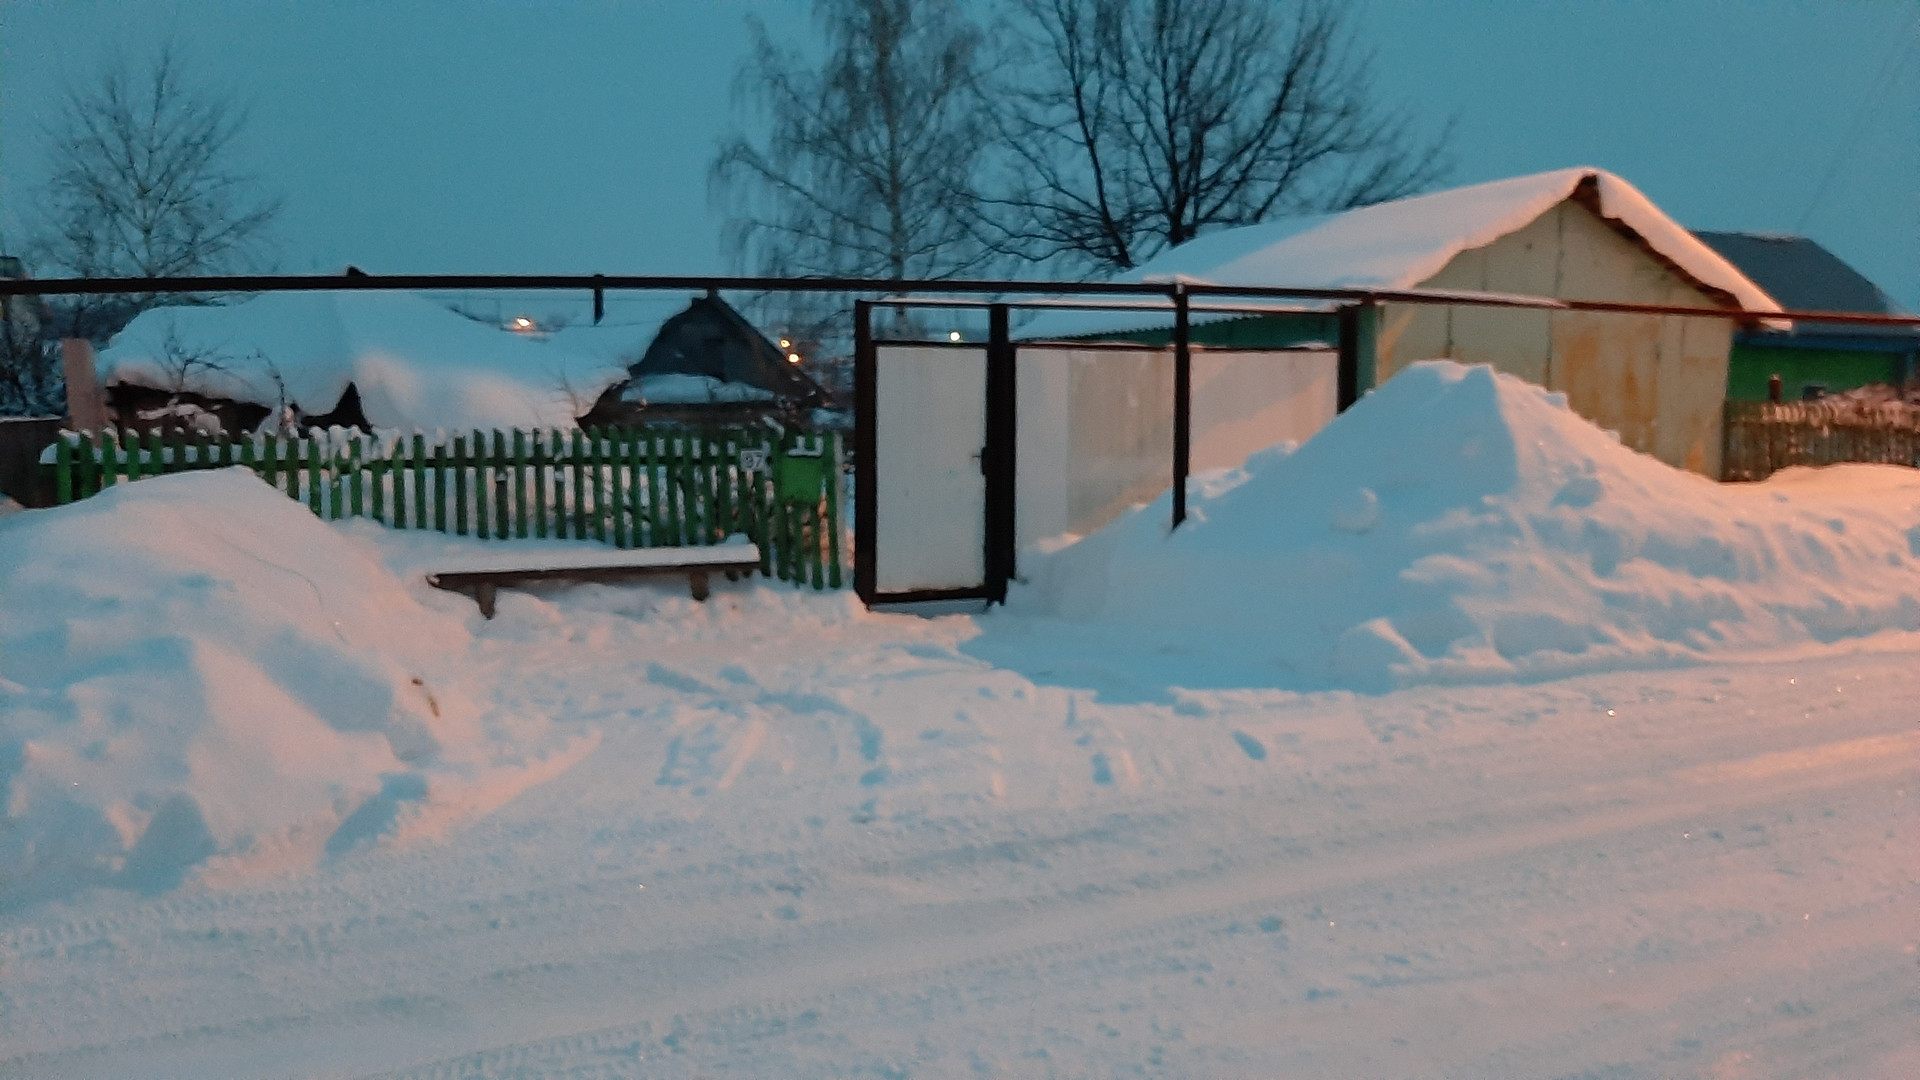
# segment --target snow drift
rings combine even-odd
[[[433,827],[488,801],[475,794],[526,786],[553,765],[526,755],[537,724],[510,730],[463,696],[458,668],[471,641],[461,617],[427,609],[379,562],[371,544],[344,536],[243,470],[227,470],[142,480],[61,509],[13,515],[0,522],[0,854],[9,906],[97,884],[160,891],[199,871],[292,868],[413,825]]]
[[[1411,683],[1544,677],[1613,667],[1687,662],[1716,653],[1776,649],[1920,627],[1920,473],[1888,465],[1824,469],[1815,484],[1799,469],[1760,485],[1722,486],[1635,452],[1568,410],[1563,397],[1485,367],[1430,360],[1393,378],[1301,447],[1266,450],[1235,471],[1200,482],[1187,525],[1168,535],[1166,497],[1065,550],[1022,557],[1030,583],[1011,599],[1012,609],[1100,624],[1126,645],[1247,664],[1250,677],[1273,684],[1378,690]]]

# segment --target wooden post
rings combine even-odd
[[[529,537],[528,521],[526,433],[516,428],[513,433],[515,536],[524,539]]]
[[[56,495],[56,505],[66,505],[74,500],[74,489],[73,480],[75,455],[73,442],[65,432],[60,432],[55,443]]]
[[[108,424],[103,393],[98,383],[95,353],[90,341],[80,338],[68,338],[61,341],[62,366],[67,395],[69,426],[84,431],[100,431]]]
[[[571,474],[572,518],[571,536],[575,539],[585,539],[587,535],[585,470],[586,444],[583,432],[576,427],[572,434]]]

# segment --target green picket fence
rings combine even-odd
[[[451,437],[335,430],[298,435],[258,434],[238,438],[126,432],[63,432],[55,444],[52,467],[57,502],[64,504],[127,481],[173,472],[243,466],[327,520],[365,516],[397,529],[421,529],[500,540],[538,538],[590,540],[628,548],[713,544],[742,533],[759,545],[764,575],[820,589],[842,587],[840,436],[831,432],[775,435],[765,431],[616,428],[559,431],[475,431]]]

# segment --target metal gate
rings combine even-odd
[[[1002,602],[1014,568],[1014,369],[1004,306],[991,308],[989,343],[874,340],[870,303],[856,303],[856,405],[855,586],[866,604],[972,599]]]

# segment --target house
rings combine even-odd
[[[97,358],[100,381],[117,426],[140,431],[158,427],[239,432],[286,415],[301,426],[341,426],[425,431],[568,427],[625,374],[617,365],[479,323],[417,295],[374,291],[266,293],[236,304],[160,307],[142,313],[113,339]]]
[[[1283,287],[1453,290],[1764,313],[1781,311],[1779,302],[1726,258],[1677,224],[1627,181],[1597,168],[1573,168],[1467,186],[1334,213],[1287,219],[1211,233],[1167,251],[1126,276],[1139,281],[1184,276],[1221,284]],[[1441,357],[1483,363],[1566,393],[1573,410],[1621,436],[1623,443],[1680,467],[1717,477],[1734,319],[1471,306],[1388,303],[1363,311],[1361,353],[1373,357],[1375,383],[1418,359]],[[1280,348],[1337,339],[1331,309],[1242,314],[1196,313],[1191,337],[1197,345]],[[1165,342],[1172,317],[1162,312],[1061,312],[1044,315],[1023,331],[1028,338]]]
[[[606,390],[582,423],[631,423],[641,418],[699,424],[747,423],[766,415],[795,415],[829,403],[829,394],[802,369],[805,358],[790,340],[776,344],[718,295],[711,292],[694,300],[660,324],[637,357],[626,357],[628,379]],[[596,332],[594,327],[569,328],[559,334],[560,341]]]
[[[1733,337],[1727,393],[1732,400],[1767,400],[1771,376],[1779,374],[1784,398],[1796,399],[1878,383],[1902,385],[1914,379],[1920,352],[1920,328],[1867,326],[1802,322],[1789,327],[1743,327]],[[1774,234],[1700,231],[1694,235],[1742,270],[1789,310],[1899,315],[1905,313],[1880,288],[1812,239]]]

